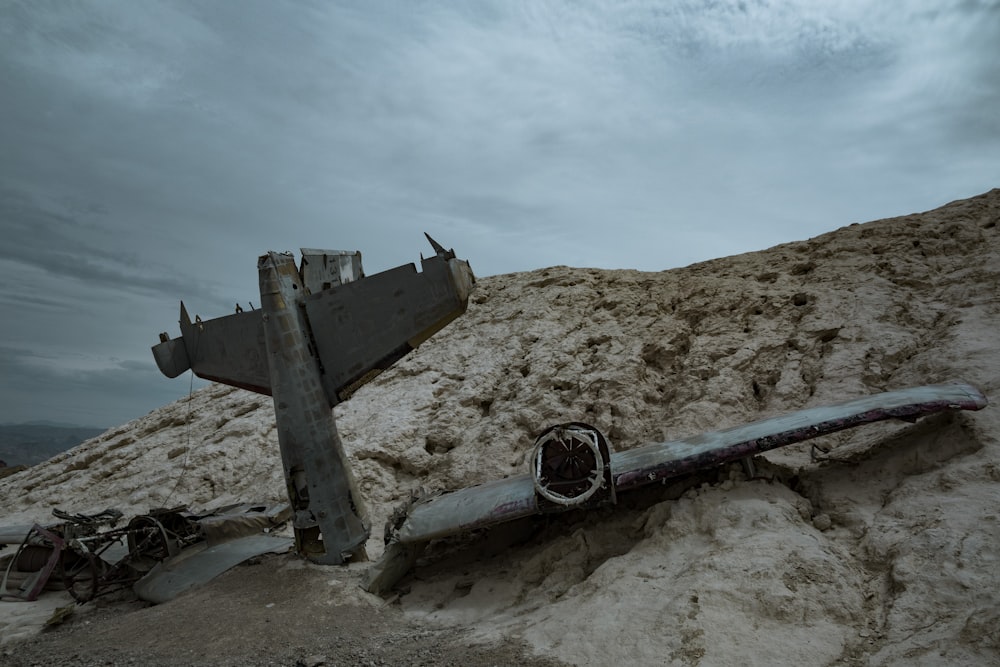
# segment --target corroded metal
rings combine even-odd
[[[421,273],[412,263],[366,277],[360,265],[359,252],[306,250],[301,271],[306,271],[310,280],[298,279],[306,293],[301,296],[313,337],[310,342],[323,369],[322,380],[330,407],[345,399],[464,312],[475,279],[468,262],[456,258],[453,250],[444,250],[421,261]],[[199,377],[271,396],[271,379],[261,310],[248,310],[213,319],[192,321],[182,301],[180,311],[181,336],[173,339],[161,332],[160,343],[151,348],[160,371],[172,379],[190,368]],[[331,258],[326,266],[319,269],[321,252]]]
[[[55,509],[53,513],[61,522],[46,526],[35,524],[18,533],[13,527],[0,531],[0,544],[20,544],[19,548],[10,558],[0,583],[0,596],[34,600],[47,585],[57,582],[80,604],[131,587],[144,599],[159,601],[201,583],[248,557],[270,551],[287,550],[291,544],[290,539],[260,534],[264,530],[273,530],[288,521],[291,516],[290,507],[284,506],[234,506],[207,514],[193,514],[184,507],[155,510],[132,518],[125,527],[114,527],[122,513],[110,509],[95,515],[71,514]],[[21,582],[14,591],[9,587],[14,578]],[[157,598],[143,596],[147,589]]]
[[[758,454],[769,450],[870,423],[891,419],[911,421],[938,412],[961,410],[979,410],[987,405],[987,399],[975,388],[965,382],[917,387],[869,396],[835,405],[811,408],[771,419],[673,442],[657,443],[618,453],[613,457],[613,476],[616,489],[625,490]]]
[[[536,440],[532,454],[532,478],[540,510],[559,511],[576,508],[591,507],[615,502],[615,492],[611,477],[610,457],[611,449],[606,437],[596,428],[579,421],[548,427]]]
[[[34,601],[45,587],[62,559],[66,544],[63,535],[34,523],[23,537],[18,550],[10,560],[0,583],[0,598],[7,597],[19,598],[26,601]],[[8,591],[8,580],[11,572],[16,566],[32,573],[15,592]],[[25,552],[31,552],[32,558],[23,558]]]
[[[464,312],[475,281],[469,264],[428,237],[436,254],[421,261],[421,273],[411,264],[366,277],[362,269],[360,253],[302,249],[302,263],[297,269],[291,254],[268,253],[258,260],[261,308],[205,321],[191,319],[181,303],[181,338],[171,339],[164,333],[152,352],[162,373],[173,378],[189,368],[199,376],[273,397],[286,486],[293,511],[297,551],[319,562],[335,564],[361,556],[369,532],[361,497],[357,490],[330,410]]]
[[[312,331],[304,309],[305,290],[292,256],[273,252],[261,257],[259,263],[260,293],[270,378],[281,455],[288,495],[292,506],[297,551],[316,561],[328,564],[340,564],[361,550],[370,533],[364,511],[322,382],[320,361],[312,351]]]
[[[742,426],[675,441],[651,444],[611,454],[610,467],[614,490],[620,492],[748,457],[768,450],[866,424],[891,419],[911,421],[935,413],[960,410],[978,410],[988,405],[985,396],[970,384],[956,383],[922,386],[863,397],[835,405],[812,408]],[[391,540],[417,543],[540,513],[533,475],[529,473],[430,497],[414,505],[392,534]]]
[[[364,278],[361,253],[356,251],[337,251],[301,248],[301,262],[299,272],[304,286],[311,293],[316,293]]]

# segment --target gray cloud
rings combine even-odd
[[[469,259],[481,275],[561,264],[658,270],[817,234],[844,224],[920,210],[995,187],[1000,176],[1000,52],[1000,3],[920,0],[902,5],[739,0],[660,2],[427,3],[402,11],[390,2],[208,3],[163,0],[139,3],[96,1],[83,3],[14,2],[0,7],[0,212],[0,304],[18,314],[0,322],[0,344],[22,352],[0,387],[16,405],[48,405],[35,376],[66,406],[100,403],[120,420],[115,386],[157,402],[180,386],[156,374],[148,350],[160,330],[175,332],[178,299],[206,318],[231,312],[234,302],[257,301],[255,259],[262,251],[322,247],[363,250],[368,273],[417,260],[425,230]],[[67,387],[91,387],[75,400]]]
[[[100,223],[91,220],[105,217],[107,213],[98,208],[60,211],[46,210],[25,196],[0,188],[0,216],[4,221],[4,243],[0,245],[0,259],[36,268],[52,275],[79,281],[95,289],[105,289],[143,294],[161,293],[172,297],[190,287],[190,283],[173,274],[167,265],[151,266],[140,259],[139,251],[128,246],[102,229]]]
[[[197,379],[193,385],[187,375],[184,382],[166,383],[155,368],[148,364],[122,361],[101,368],[89,369],[65,368],[59,359],[39,355],[28,349],[0,347],[0,370],[5,380],[0,387],[0,400],[5,404],[2,423],[17,423],[45,418],[88,426],[109,427],[142,415],[155,408],[187,395],[190,390],[206,386],[203,381]]]

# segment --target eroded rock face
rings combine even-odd
[[[336,409],[337,422],[371,513],[375,536],[394,505],[417,487],[451,489],[523,471],[534,434],[554,422],[580,420],[601,428],[618,449],[725,427],[785,411],[900,387],[963,378],[1000,402],[1000,229],[1000,189],[929,212],[847,227],[809,240],[658,273],[560,267],[481,279],[465,315]],[[648,493],[611,511],[548,520],[518,547],[478,559],[447,555],[422,570],[400,602],[410,614],[445,623],[478,624],[481,634],[524,637],[542,652],[580,665],[631,661],[646,664],[995,664],[1000,658],[1000,523],[1000,419],[992,406],[978,413],[928,419],[915,425],[880,424],[822,439],[829,460],[812,461],[808,443],[772,452],[762,466],[767,479],[748,480],[734,467]],[[201,506],[246,500],[281,500],[284,494],[270,399],[214,385],[0,482],[5,523],[45,517],[53,505],[76,511],[188,504]]]

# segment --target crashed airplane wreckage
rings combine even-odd
[[[964,382],[922,386],[868,396],[834,405],[812,408],[716,432],[710,432],[681,440],[649,444],[615,453],[601,431],[584,423],[568,423],[547,428],[536,440],[530,460],[530,472],[455,491],[418,498],[398,512],[386,527],[386,551],[381,561],[370,570],[366,586],[371,592],[386,593],[412,566],[429,541],[534,515],[615,505],[617,494],[736,461],[744,461],[752,470],[752,457],[762,452],[877,421],[897,419],[912,423],[924,416],[949,411],[982,409],[988,402],[980,391]]]
[[[172,378],[191,368],[197,376],[272,396],[298,554],[320,563],[339,564],[353,558],[363,559],[370,528],[330,409],[464,312],[475,280],[469,265],[427,236],[437,254],[423,261],[420,274],[411,263],[365,278],[359,252],[304,250],[298,270],[291,255],[269,252],[258,261],[261,309],[193,323],[181,304],[181,338],[171,339],[164,333],[152,352],[162,372]],[[673,442],[655,443],[616,453],[598,428],[576,422],[547,427],[536,440],[527,474],[418,499],[396,513],[386,530],[387,549],[381,560],[370,568],[365,586],[372,592],[384,593],[408,571],[429,541],[529,516],[614,504],[618,493],[737,460],[748,461],[758,453],[868,423],[890,419],[914,420],[937,412],[982,409],[988,401],[975,387],[958,382],[911,388],[864,397],[836,405],[813,408],[743,426]]]
[[[164,602],[251,557],[289,550],[293,540],[269,534],[291,521],[296,551],[318,563],[335,564],[363,558],[370,529],[330,409],[464,312],[475,280],[470,266],[428,236],[436,255],[423,260],[420,274],[411,263],[365,278],[360,253],[303,249],[300,268],[290,254],[269,252],[258,261],[261,308],[206,321],[190,319],[182,302],[180,317],[181,338],[171,339],[165,332],[151,351],[162,373],[173,378],[190,369],[200,377],[273,396],[282,462],[290,505],[240,508],[235,513],[195,515],[182,508],[153,510],[117,528],[123,514],[111,509],[94,516],[53,511],[60,522],[44,525],[0,527],[0,546],[19,545],[15,553],[0,560],[0,597],[32,601],[47,587],[62,585],[80,603],[130,587],[145,601]],[[19,584],[11,593],[7,584]]]
[[[192,322],[181,303],[180,338],[172,339],[164,332],[152,350],[160,370],[172,379],[190,368],[197,376],[272,396],[286,486],[293,513],[292,521],[296,549],[301,555],[323,564],[340,564],[352,558],[362,559],[370,527],[333,419],[332,408],[464,312],[475,280],[469,264],[427,236],[436,254],[424,260],[419,274],[412,263],[365,277],[359,252],[303,250],[299,269],[290,254],[269,252],[258,259],[261,308],[210,320]]]
[[[289,505],[235,505],[204,513],[194,513],[183,507],[157,509],[132,518],[123,526],[118,526],[124,514],[112,508],[93,515],[68,513],[54,508],[53,515],[60,521],[46,525],[0,527],[0,549],[7,545],[19,545],[15,552],[0,559],[0,598],[33,601],[47,588],[66,589],[79,604],[131,587],[140,598],[156,603],[164,602],[193,587],[205,583],[226,570],[254,556],[287,551],[291,546],[291,539],[270,534],[287,522],[291,514]]]

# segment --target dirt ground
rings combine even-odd
[[[471,642],[463,630],[420,625],[405,617],[391,598],[386,602],[358,591],[357,572],[330,574],[330,570],[308,564],[291,555],[267,556],[255,564],[237,567],[205,586],[158,607],[127,600],[97,602],[99,608],[69,619],[34,638],[0,646],[0,663],[10,667],[51,666],[142,665],[146,667],[174,667],[182,665],[279,665],[315,667],[321,665],[435,665],[490,666],[509,665],[555,667],[564,663],[532,657],[521,644],[484,645]]]

